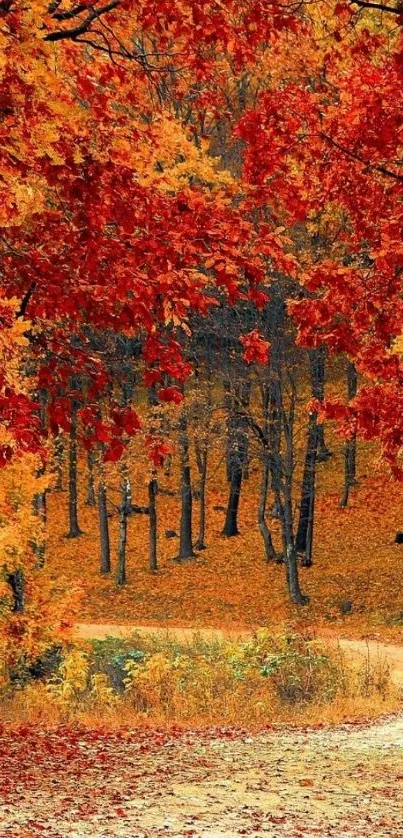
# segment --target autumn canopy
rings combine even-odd
[[[316,468],[330,456],[326,422],[335,422],[343,440],[345,467],[342,506],[355,483],[356,446],[360,439],[377,441],[385,472],[400,479],[403,438],[403,242],[403,19],[397,6],[366,2],[235,0],[139,0],[29,0],[0,0],[0,461],[5,476],[0,525],[6,625],[20,625],[17,635],[26,639],[33,615],[53,598],[38,580],[46,564],[46,498],[69,473],[69,537],[80,537],[78,484],[88,466],[91,501],[99,506],[101,573],[111,572],[107,508],[108,468],[118,475],[120,499],[111,501],[119,526],[116,583],[125,585],[128,518],[137,512],[148,514],[150,568],[157,571],[157,504],[177,493],[180,562],[205,548],[210,453],[218,471],[225,460],[228,495],[222,533],[227,539],[238,533],[238,509],[245,479],[257,485],[256,518],[267,560],[285,564],[287,588],[295,605],[307,603],[299,583],[299,567],[312,565]],[[145,453],[145,499],[133,497],[130,473],[137,446]],[[163,487],[172,461],[178,484]],[[194,536],[194,500],[199,502],[199,534]],[[10,515],[19,531],[18,549],[9,530]],[[14,493],[17,469],[23,474],[23,490]]]

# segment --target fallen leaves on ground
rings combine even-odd
[[[163,836],[234,836],[238,835],[301,836],[363,836],[374,831],[378,837],[399,835],[402,821],[402,790],[401,757],[403,742],[403,718],[395,716],[368,727],[348,725],[333,729],[274,729],[254,735],[228,729],[184,731],[145,730],[115,733],[62,728],[50,732],[27,727],[12,731],[3,730],[0,739],[1,772],[0,781],[0,838],[37,838],[40,834],[52,838],[118,838],[135,835],[139,838],[159,838]]]
[[[301,569],[302,588],[311,598],[309,606],[301,610],[290,604],[286,589],[284,567],[265,561],[262,541],[256,521],[260,475],[258,466],[244,484],[239,515],[240,535],[234,538],[221,537],[227,488],[223,474],[212,474],[208,492],[207,550],[199,552],[196,559],[181,564],[175,563],[178,539],[165,537],[165,531],[177,525],[179,513],[177,497],[162,496],[158,501],[159,529],[159,572],[148,571],[148,518],[144,515],[133,516],[129,524],[127,567],[128,583],[122,588],[117,588],[113,577],[99,577],[99,546],[97,512],[85,506],[84,465],[82,470],[80,520],[84,533],[79,539],[67,540],[67,493],[51,494],[49,498],[47,565],[45,571],[54,583],[63,576],[74,585],[78,579],[84,590],[80,613],[80,622],[125,622],[165,626],[176,625],[242,627],[261,625],[277,626],[286,621],[338,627],[353,637],[368,634],[398,638],[403,632],[403,575],[400,571],[403,547],[393,543],[395,532],[402,526],[403,488],[375,471],[373,449],[362,445],[359,449],[358,472],[360,483],[352,492],[350,507],[340,510],[339,502],[342,473],[342,443],[332,439],[333,458],[318,466],[318,495],[313,568]],[[132,481],[134,501],[145,502],[143,465],[141,459],[133,467]],[[113,560],[115,564],[118,522],[116,514],[110,520]],[[351,613],[341,614],[344,600],[352,603]],[[278,541],[278,521],[269,522]],[[176,488],[175,474],[169,485]]]

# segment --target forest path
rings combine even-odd
[[[222,629],[211,627],[167,627],[148,625],[101,623],[77,623],[73,630],[73,638],[78,639],[104,639],[109,636],[124,638],[129,638],[134,632],[143,635],[155,635],[190,643],[196,634],[206,640],[218,639],[243,640],[250,638],[252,634],[251,629],[240,628]],[[373,640],[348,639],[329,632],[322,634],[319,629],[316,638],[332,646],[338,646],[351,660],[361,663],[368,658],[373,663],[380,661],[388,665],[392,681],[399,686],[403,686],[403,645],[391,644]]]
[[[28,838],[136,838],[234,838],[241,835],[286,838],[321,836],[364,838],[372,834],[382,838],[403,838],[403,716],[394,716],[369,725],[350,725],[318,729],[273,729],[252,736],[223,729],[180,732],[141,730],[125,734],[63,729],[54,732],[33,728],[16,735],[9,731],[0,732],[0,755],[6,771],[0,773],[0,838]]]

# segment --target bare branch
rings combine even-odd
[[[392,7],[385,4],[384,3],[372,2],[369,0],[350,0],[350,4],[359,6],[361,8],[377,9],[378,10],[397,15],[402,15],[403,11],[400,4],[396,7]]]
[[[91,9],[85,19],[74,28],[58,30],[48,33],[43,40],[51,42],[55,42],[63,40],[74,40],[89,31],[89,30],[93,21],[100,19],[100,17],[116,8],[119,4],[120,0],[110,0],[110,2],[103,6],[97,9],[95,7]]]

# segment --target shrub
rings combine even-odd
[[[76,647],[66,650],[58,671],[42,683],[32,681],[18,691],[17,708],[37,719],[46,718],[46,702],[49,718],[78,719],[120,716],[119,720],[157,719],[171,722],[247,725],[263,725],[276,719],[289,720],[317,712],[315,708],[336,707],[340,719],[343,709],[355,701],[361,712],[364,698],[375,706],[374,698],[385,701],[389,693],[389,671],[379,660],[374,664],[369,659],[358,671],[347,666],[342,654],[334,650],[329,651],[319,643],[300,634],[271,635],[267,630],[259,630],[248,642],[234,643],[223,641],[206,642],[196,635],[191,642],[181,644],[168,638],[134,636],[131,640],[116,640],[94,641],[86,650]]]
[[[301,634],[272,636],[265,630],[259,630],[245,649],[245,654],[251,665],[259,668],[260,674],[269,679],[280,701],[286,703],[308,703],[314,701],[318,703],[327,703],[333,700],[338,693],[347,691],[346,676],[344,662],[340,655],[326,653],[324,647],[315,641],[308,640]]]

